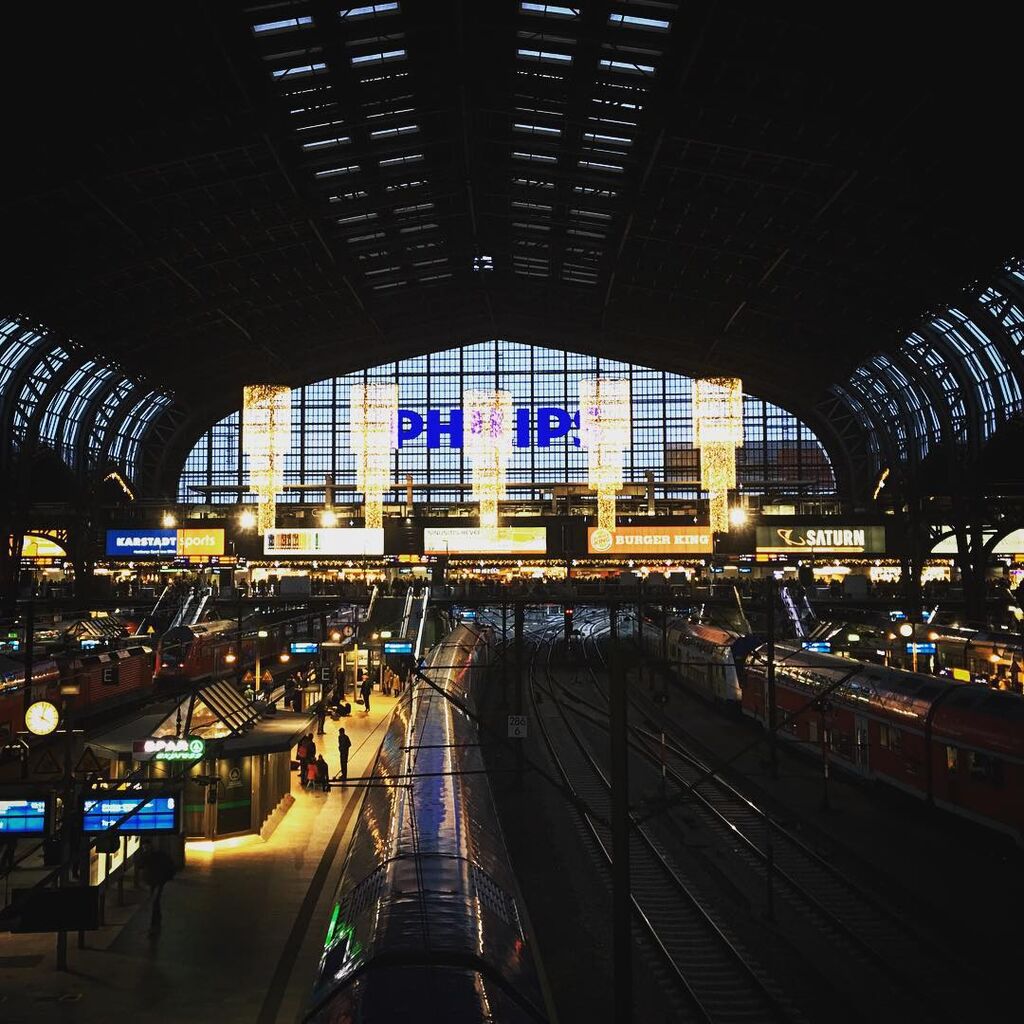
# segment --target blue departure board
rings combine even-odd
[[[137,811],[117,826],[118,833],[178,832],[178,799],[173,796],[154,797],[144,804],[141,797],[116,796],[97,799],[84,799],[83,828],[85,832],[100,832],[112,828],[126,813]]]
[[[2,799],[0,803],[0,834],[29,836],[46,834],[47,803],[45,799]]]
[[[318,642],[306,641],[294,641],[290,643],[290,653],[295,654],[315,654],[319,653],[320,646]]]
[[[383,647],[384,654],[389,655],[411,655],[413,651],[413,645],[412,641],[385,641]]]

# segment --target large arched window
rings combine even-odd
[[[629,378],[632,396],[632,444],[624,459],[625,481],[643,484],[651,471],[659,484],[679,482],[664,492],[678,497],[696,497],[700,463],[692,442],[692,378],[622,362],[505,341],[488,341],[388,364],[296,388],[292,395],[292,449],[286,460],[284,501],[314,503],[324,500],[323,480],[329,472],[341,488],[354,486],[355,467],[349,436],[348,392],[352,384],[380,380],[399,384],[401,407],[426,423],[431,415],[447,425],[451,411],[460,407],[464,389],[497,387],[511,391],[515,407],[530,410],[534,420],[548,408],[576,413],[579,381],[599,375]],[[737,457],[741,488],[749,493],[832,494],[836,488],[831,465],[815,433],[790,413],[761,398],[744,397],[745,442]],[[246,467],[240,453],[239,418],[237,412],[216,423],[199,440],[187,458],[179,482],[179,500],[185,503],[235,502],[246,493]],[[401,484],[409,474],[421,492],[428,487],[431,500],[454,501],[467,496],[460,487],[471,479],[470,465],[445,433],[429,445],[426,429],[391,455],[393,480]],[[544,446],[535,435],[530,446],[514,448],[508,475],[511,483],[584,483],[587,477],[587,452],[574,444],[575,429]]]

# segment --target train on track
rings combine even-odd
[[[477,725],[462,709],[473,710],[475,684],[481,683],[491,656],[491,632],[459,625],[432,649],[423,672],[433,682],[416,681],[396,709],[371,772],[382,784],[368,786],[345,866],[319,966],[308,1023],[323,1024],[345,1021],[456,1021],[465,1024],[547,1021],[531,940],[521,917],[521,902],[482,760]]]
[[[1024,696],[983,686],[808,651],[790,641],[779,641],[775,649],[775,690],[779,737],[797,743],[853,775],[890,785],[947,811],[1005,832],[1024,846]],[[742,714],[764,726],[769,720],[766,646],[725,631],[674,620],[669,625],[669,657],[684,683],[706,698],[727,704],[732,691],[720,681],[737,679]],[[645,624],[643,645],[660,657],[661,627]],[[695,663],[702,661],[707,674],[698,674]],[[719,637],[717,652],[708,649]]]
[[[644,649],[655,658],[666,658],[677,672],[684,676],[688,684],[705,698],[738,714],[741,704],[741,692],[736,664],[742,661],[742,655],[752,647],[750,638],[719,627],[678,618],[666,620],[663,625],[646,619],[641,622],[640,633]]]
[[[776,644],[775,683],[778,720],[788,722],[778,735],[803,743],[825,747],[829,758],[856,775],[889,784],[946,810],[1011,834],[1018,843],[1024,844],[1024,697],[983,686],[951,682],[946,678],[856,662],[829,655],[811,653],[786,644]],[[764,724],[768,719],[767,654],[763,646],[750,654],[741,670],[744,714]]]
[[[32,666],[32,699],[49,701],[58,706],[66,700],[79,723],[108,710],[150,693],[153,685],[153,648],[141,643],[133,646],[107,652],[60,655],[37,662]],[[8,658],[0,658],[0,739],[10,738],[24,728],[25,663]],[[60,695],[60,686],[74,684],[78,693]]]

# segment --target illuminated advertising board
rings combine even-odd
[[[94,799],[86,797],[83,801],[83,831],[88,832],[101,832],[111,828],[126,815],[130,815],[117,828],[117,833],[128,834],[150,833],[159,832],[174,833],[178,831],[178,816],[179,800],[174,796],[155,796],[144,803],[142,797],[121,796]]]
[[[219,556],[225,553],[225,531],[221,529],[203,529],[189,528],[176,530],[177,544],[176,553],[180,556]]]
[[[618,526],[613,530],[588,528],[588,554],[619,556],[662,554],[681,556],[709,554],[713,552],[713,538],[709,527],[705,526]]]
[[[885,528],[881,526],[829,528],[806,526],[767,527],[759,525],[756,532],[756,549],[758,553],[782,553],[789,554],[806,552],[827,553],[864,553],[885,554]]]
[[[47,830],[47,800],[43,799],[0,799],[0,835],[15,836],[23,836],[44,835]]]
[[[268,555],[318,557],[347,556],[378,556],[384,554],[384,530],[365,528],[275,528],[264,533],[264,553]]]
[[[225,534],[224,529],[160,529],[106,530],[106,556],[116,558],[138,558],[192,556],[216,556],[224,554]]]
[[[937,652],[937,644],[933,642],[909,642],[905,645],[907,654],[930,655],[935,655]]]
[[[205,754],[205,741],[202,737],[188,736],[186,737],[160,737],[133,741],[133,759],[137,761],[179,761],[194,762],[202,759]]]
[[[481,528],[438,528],[428,527],[424,529],[424,555],[448,555],[463,554],[486,555],[523,554],[546,555],[546,527],[521,527],[507,526],[493,529]]]

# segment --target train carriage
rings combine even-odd
[[[490,637],[460,625],[431,652],[424,672],[435,684],[415,683],[396,711],[371,773],[384,784],[368,786],[346,863],[319,967],[309,1022],[457,1021],[461,1024],[540,1021],[547,1019],[530,942],[521,919],[516,884],[480,753],[478,728],[459,706],[473,708],[473,688],[489,656]],[[453,705],[439,690],[458,701]]]

